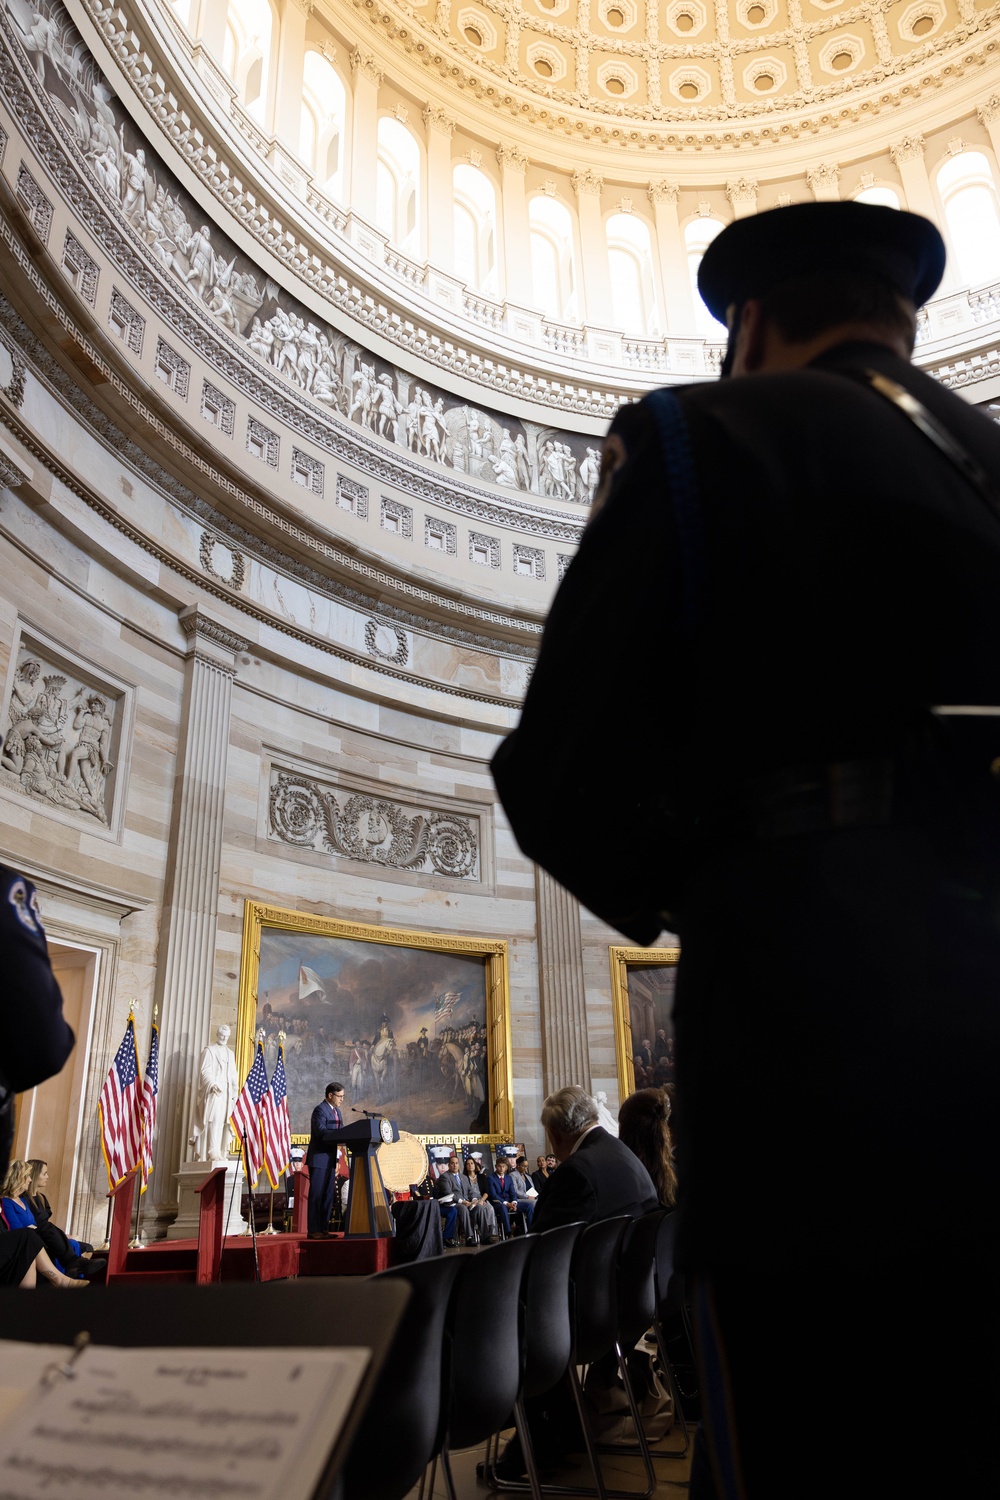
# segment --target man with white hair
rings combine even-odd
[[[546,1097],[540,1118],[560,1166],[539,1197],[531,1228],[535,1233],[577,1221],[588,1223],[619,1216],[636,1217],[658,1206],[657,1193],[648,1172],[635,1155],[600,1125],[598,1101],[578,1085],[568,1086]]]

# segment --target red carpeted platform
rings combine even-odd
[[[257,1252],[261,1281],[267,1281],[293,1277],[367,1275],[387,1268],[390,1263],[391,1238],[346,1239],[338,1235],[326,1240],[310,1240],[301,1234],[282,1233],[274,1235],[258,1235]],[[196,1239],[154,1242],[144,1249],[128,1249],[123,1270],[111,1278],[115,1282],[195,1282],[198,1244]],[[255,1277],[252,1240],[249,1236],[229,1236],[223,1239],[219,1279],[224,1282],[254,1281]]]

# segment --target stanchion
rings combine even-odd
[[[279,1232],[274,1228],[273,1219],[274,1188],[272,1184],[270,1191],[269,1211],[267,1228],[260,1232],[264,1235],[275,1235]]]

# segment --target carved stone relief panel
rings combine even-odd
[[[268,837],[286,844],[377,865],[440,876],[459,881],[481,882],[482,819],[473,811],[454,812],[380,792],[373,794],[338,785],[319,776],[294,772],[272,764],[268,792]]]
[[[43,802],[61,814],[113,832],[122,819],[122,769],[127,753],[132,694],[125,684],[112,680],[71,652],[31,630],[22,630],[11,659],[3,713],[3,744],[0,753],[0,785]]]

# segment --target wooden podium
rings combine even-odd
[[[381,1130],[383,1120],[367,1117],[361,1121],[351,1123],[339,1129],[320,1132],[319,1140],[328,1148],[344,1145],[350,1156],[350,1190],[345,1237],[392,1236],[394,1227],[377,1157],[377,1148],[383,1141]],[[399,1139],[397,1126],[390,1121],[393,1141]]]

